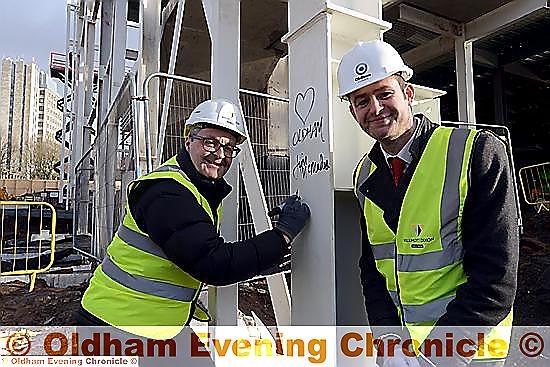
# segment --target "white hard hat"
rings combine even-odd
[[[337,75],[338,77],[339,89],[338,97],[343,97],[363,87],[374,83],[394,74],[400,74],[405,80],[409,80],[412,76],[413,72],[411,68],[405,65],[399,53],[388,43],[378,40],[366,42],[359,42],[343,56],[339,65]]]
[[[191,113],[185,124],[184,132],[184,136],[187,137],[192,127],[198,124],[204,124],[224,129],[234,133],[237,139],[237,144],[241,144],[247,139],[247,135],[244,123],[241,118],[242,114],[237,106],[228,100],[221,98],[215,98],[217,99],[208,100],[201,102]]]

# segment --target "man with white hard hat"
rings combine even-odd
[[[150,174],[140,177],[129,185],[127,192],[128,197],[125,216],[109,247],[101,265],[97,268],[83,297],[78,317],[80,325],[111,325],[130,333],[157,339],[170,338],[179,333],[193,318],[203,321],[209,321],[209,314],[196,302],[203,284],[222,286],[249,279],[281,263],[289,253],[289,245],[307,223],[310,213],[308,205],[295,195],[290,196],[280,207],[278,221],[274,228],[249,239],[231,243],[225,242],[219,234],[221,203],[232,189],[223,178],[240,150],[238,146],[248,138],[239,107],[225,99],[213,99],[202,102],[191,113],[185,124],[185,144],[180,153],[166,161]]]
[[[455,342],[462,335],[471,349],[463,353],[453,352],[451,356],[427,352],[425,344],[415,354],[399,352],[394,358],[386,357],[383,366],[462,366],[466,365],[501,366],[507,354],[512,318],[512,306],[516,291],[519,235],[512,177],[504,144],[492,134],[478,130],[441,127],[431,122],[423,115],[412,115],[414,87],[407,83],[413,73],[393,47],[387,43],[377,40],[357,44],[343,56],[338,69],[339,96],[349,102],[350,112],[364,132],[376,140],[375,145],[359,162],[354,172],[354,189],[362,211],[362,256],[360,260],[361,278],[367,314],[370,326],[399,326],[401,338],[411,337],[421,343],[430,339],[447,340],[441,327],[469,326],[456,331]],[[486,350],[492,337],[507,344],[498,353]],[[476,330],[484,333],[486,343],[477,343]]]

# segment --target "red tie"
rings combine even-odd
[[[390,164],[393,178],[395,186],[397,186],[404,172],[406,163],[401,159],[397,157],[389,157],[388,160]]]

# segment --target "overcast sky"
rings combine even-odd
[[[49,71],[49,54],[53,51],[65,53],[66,17],[66,0],[0,0],[0,57],[22,58],[29,62],[34,58],[36,63],[45,71]]]

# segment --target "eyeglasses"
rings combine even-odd
[[[190,139],[197,139],[202,141],[202,145],[204,150],[208,152],[215,153],[221,148],[223,149],[223,152],[226,157],[230,157],[234,158],[240,153],[241,149],[233,145],[229,144],[222,144],[217,140],[213,138],[205,137],[198,135],[192,135]]]

